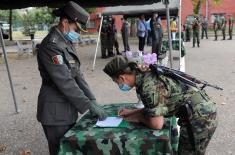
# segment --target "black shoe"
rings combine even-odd
[[[201,45],[198,45],[198,49],[200,46]]]
[[[109,58],[106,56],[101,56],[102,60],[103,59]]]
[[[195,48],[195,46],[191,47],[194,48]]]
[[[109,57],[113,57],[115,55],[113,53],[109,53],[108,56]]]
[[[230,38],[226,39],[229,40],[233,40]]]

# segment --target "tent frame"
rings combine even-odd
[[[3,53],[6,66],[7,71],[10,84],[12,94],[15,107],[15,111],[17,115],[20,111],[18,107],[18,104],[16,98],[13,84],[12,80],[9,66],[8,61],[7,54],[5,49],[5,45],[3,37],[3,34],[1,30],[0,31],[0,45],[1,43]]]
[[[173,67],[172,62],[173,62],[172,49],[172,42],[170,30],[170,17],[169,4],[169,0],[162,0],[162,3],[165,4],[166,8],[167,24],[168,40],[169,48],[170,64],[170,68],[172,68]],[[100,26],[99,31],[97,42],[96,51],[95,49],[95,54],[92,67],[92,71],[96,70],[95,69],[95,66],[97,55],[100,39],[101,29],[103,21],[103,14],[102,14]],[[181,50],[181,30],[180,33],[180,40],[179,38],[180,44],[180,52]],[[181,61],[181,58],[180,59]]]

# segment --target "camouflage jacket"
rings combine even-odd
[[[213,29],[216,30],[220,29],[220,23],[218,19],[215,19],[213,25]]]
[[[227,21],[225,18],[222,18],[221,21],[221,27],[222,31],[224,29],[226,29]]]
[[[136,76],[136,91],[140,96],[142,101],[145,106],[145,112],[146,116],[151,116],[149,117],[158,116],[172,116],[176,114],[180,106],[184,104],[187,100],[192,100],[193,104],[192,105],[195,110],[200,113],[195,112],[195,118],[203,116],[198,114],[202,113],[206,115],[217,111],[216,110],[214,103],[210,101],[210,100],[206,93],[201,91],[196,88],[190,87],[189,86],[187,90],[183,90],[183,86],[180,82],[168,77],[163,76],[161,75],[159,76],[154,73],[150,72],[144,73],[138,73]],[[203,103],[209,103],[205,106]]]
[[[229,30],[232,30],[233,29],[234,19],[235,18],[231,17],[229,19]]]

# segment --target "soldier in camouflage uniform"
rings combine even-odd
[[[226,36],[226,27],[227,21],[225,17],[223,16],[221,19],[221,27],[223,38],[222,40],[225,40]]]
[[[196,40],[197,42],[197,46],[200,47],[200,39],[199,34],[200,36],[199,32],[200,28],[199,22],[197,17],[196,17],[193,22],[192,26],[193,32],[193,47],[195,47]]]
[[[124,117],[127,121],[139,123],[142,123],[150,128],[157,129],[161,129],[164,123],[163,117],[177,116],[179,119],[178,123],[181,127],[180,131],[179,154],[182,155],[204,155],[208,144],[214,133],[217,126],[216,113],[216,106],[214,102],[212,102],[205,92],[194,87],[188,86],[170,77],[158,75],[150,70],[144,71],[137,67],[136,63],[128,61],[128,59],[120,56],[110,61],[104,68],[104,72],[109,75],[122,91],[128,91],[135,87],[138,94],[140,94],[142,101],[145,107],[142,109],[133,109],[135,110],[125,109],[119,110],[118,114]]]
[[[228,34],[229,32],[229,40],[232,40],[233,30],[234,19],[230,14],[229,17],[229,27],[228,32],[229,30]]]
[[[204,32],[205,34],[206,39],[208,39],[208,32],[207,34],[208,30],[208,23],[207,18],[204,18],[201,25],[202,28],[201,33],[201,39],[205,38],[204,37]]]
[[[215,37],[214,41],[217,41],[217,31],[219,30],[220,26],[219,19],[218,21],[218,16],[216,16],[213,24],[214,34],[215,32]]]

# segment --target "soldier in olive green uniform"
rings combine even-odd
[[[197,42],[197,46],[200,47],[200,39],[199,34],[200,36],[199,31],[200,28],[198,18],[195,18],[193,24],[192,23],[193,35],[193,47],[195,47],[196,40]]]
[[[101,58],[105,59],[105,58],[109,57],[107,56],[108,48],[108,44],[107,29],[107,21],[108,20],[104,19],[102,24],[101,31],[100,40],[101,38]]]
[[[223,39],[221,40],[225,40],[226,36],[226,27],[227,21],[225,17],[223,16],[221,19],[221,27]]]
[[[207,18],[203,18],[203,20],[201,26],[202,27],[201,32],[202,30],[201,35],[201,39],[205,38],[204,37],[204,32],[205,34],[206,39],[208,39],[208,23]]]
[[[229,27],[228,31],[229,35],[229,40],[232,40],[233,30],[234,19],[230,14],[229,17]]]
[[[38,66],[42,80],[42,83],[38,98],[37,117],[38,121],[41,123],[47,139],[49,147],[50,155],[57,155],[59,147],[60,138],[74,125],[78,117],[78,112],[83,113],[89,110],[101,119],[106,117],[104,110],[100,108],[96,102],[96,98],[91,91],[80,69],[80,61],[75,49],[71,43],[79,39],[78,29],[80,27],[77,22],[84,24],[86,23],[89,17],[88,13],[74,2],[70,1],[62,8],[53,11],[55,15],[60,17],[59,25],[52,28],[50,32],[43,40],[40,46],[38,54]]]
[[[219,30],[220,26],[220,25],[219,21],[218,16],[216,16],[213,24],[213,27],[215,35],[215,40],[213,41],[217,41],[217,31]]]
[[[135,87],[138,94],[140,94],[144,107],[143,109],[125,109],[119,110],[118,114],[128,121],[138,123],[142,123],[152,129],[161,129],[164,123],[163,117],[177,116],[179,119],[178,123],[181,127],[180,131],[179,154],[182,155],[204,155],[208,144],[214,133],[217,126],[216,113],[216,107],[215,103],[211,101],[205,92],[194,87],[190,86],[172,78],[161,75],[157,75],[155,71],[144,71],[138,68],[136,63],[127,61],[129,59],[119,56],[110,61],[104,68],[104,72],[110,76],[118,85],[122,91],[128,91]]]

